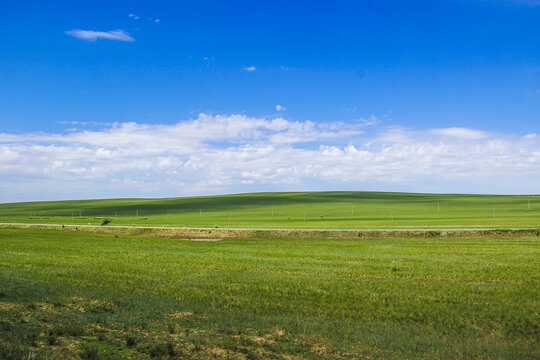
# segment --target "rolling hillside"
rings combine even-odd
[[[358,228],[459,227],[538,227],[540,223],[540,196],[463,195],[366,192],[296,192],[292,193],[259,193],[196,197],[152,199],[112,199],[14,203],[0,204],[0,221],[5,223],[100,224],[107,218],[111,220],[110,225],[186,226],[192,227],[299,228],[354,229]]]

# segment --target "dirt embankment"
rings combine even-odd
[[[336,230],[321,231],[273,230],[255,230],[205,229],[163,229],[141,228],[127,228],[100,226],[93,227],[61,226],[47,226],[1,225],[7,228],[33,228],[70,231],[78,231],[117,235],[130,236],[159,237],[185,239],[218,239],[251,238],[273,239],[278,238],[308,238],[321,239],[325,238],[342,239],[373,237],[387,238],[398,237],[421,237],[425,238],[450,237],[509,236],[540,236],[540,230],[469,230],[465,231],[453,230],[420,230],[416,231],[390,230],[379,231],[375,230],[342,231]]]

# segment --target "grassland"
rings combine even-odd
[[[326,359],[330,358],[405,359],[461,358],[468,359],[540,359],[540,291],[540,242],[538,236],[424,238],[310,239],[232,239],[215,242],[197,242],[175,239],[128,237],[69,230],[0,229],[0,358],[129,358]]]
[[[367,192],[307,192],[303,193],[266,193],[162,199],[118,199],[0,204],[0,222],[66,224],[89,224],[100,225],[106,217],[111,220],[110,225],[119,225],[260,228],[318,228],[333,229],[447,227],[540,227],[540,196],[451,195]]]

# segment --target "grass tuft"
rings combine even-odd
[[[84,344],[80,353],[81,358],[87,360],[97,360],[101,358],[99,355],[99,349],[97,345],[92,343],[88,344]]]

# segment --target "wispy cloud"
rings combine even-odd
[[[86,30],[80,30],[71,30],[64,32],[68,35],[75,37],[79,39],[90,41],[95,41],[99,39],[105,39],[123,41],[128,42],[132,42],[136,39],[132,38],[129,33],[123,30],[100,31]]]
[[[540,0],[519,0],[520,3],[523,3],[527,5],[534,6],[539,6],[540,4]]]
[[[169,125],[119,123],[96,130],[79,130],[67,133],[52,133],[0,134],[0,198],[18,200],[27,196],[29,189],[42,189],[42,199],[55,193],[60,197],[157,195],[161,196],[276,189],[306,189],[309,183],[331,184],[336,189],[353,186],[361,190],[364,184],[379,184],[383,189],[398,185],[403,189],[428,189],[432,191],[452,191],[448,184],[456,183],[469,184],[468,191],[474,191],[473,183],[482,184],[479,191],[496,192],[520,184],[520,188],[514,187],[514,192],[537,191],[540,180],[540,137],[531,134],[519,137],[487,133],[483,136],[454,136],[456,132],[443,129],[374,128],[375,134],[363,133],[366,124],[357,121],[353,123],[334,122],[322,124],[293,121],[278,117],[268,119],[238,115],[222,115],[212,116],[201,114],[194,119]],[[437,188],[435,180],[446,184]],[[468,133],[462,129],[457,134]]]
[[[275,109],[278,111],[285,111],[286,109],[286,107],[278,104],[278,105],[275,106]]]
[[[367,118],[359,118],[353,121],[360,123],[364,126],[373,126],[381,123],[381,120],[377,117],[373,115],[372,115]]]
[[[245,67],[244,70],[248,72],[253,72],[257,70],[258,69],[254,66],[248,66],[250,67]]]
[[[93,121],[59,121],[56,123],[66,125],[73,125],[86,127],[88,126],[97,127],[112,126],[113,124],[112,123]]]
[[[453,127],[449,128],[432,129],[430,132],[438,135],[451,137],[463,139],[482,139],[487,137],[488,135],[486,132],[467,128]]]
[[[139,20],[140,17],[137,15],[133,13],[131,13],[127,16],[130,18],[134,20]],[[158,23],[161,21],[159,18],[155,18],[151,17],[147,19],[152,22],[157,24]]]

